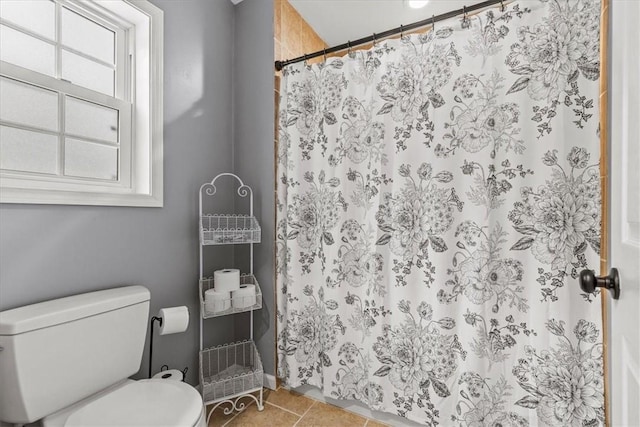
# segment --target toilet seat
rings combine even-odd
[[[200,394],[191,386],[182,382],[152,379],[148,380],[131,381],[116,389],[81,407],[69,415],[65,423],[65,427],[114,426],[149,427],[153,426],[194,427],[204,424],[204,408]]]

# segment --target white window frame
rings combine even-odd
[[[65,95],[119,109],[120,155],[117,181],[109,181],[16,172],[0,170],[0,203],[58,204],[156,207],[163,206],[163,11],[146,0],[88,1],[55,0],[61,4],[101,23],[114,23],[110,27],[116,30],[116,43],[120,44],[117,51],[126,53],[117,57],[116,61],[124,62],[126,67],[117,67],[115,98],[89,89],[8,63],[0,61],[0,75],[12,79],[58,92],[61,105]]]

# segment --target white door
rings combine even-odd
[[[619,269],[621,285],[620,299],[615,301],[607,294],[610,315],[609,328],[610,346],[609,350],[611,419],[611,426],[640,426],[640,181],[640,0],[612,0],[610,4],[611,17],[610,26],[611,77],[610,152],[609,172],[610,178],[610,258],[609,265]]]

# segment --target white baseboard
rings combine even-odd
[[[277,386],[276,377],[273,375],[264,373],[264,387],[268,388],[272,390],[276,390]]]
[[[373,410],[361,403],[353,400],[337,400],[329,397],[325,397],[320,389],[314,386],[306,385],[292,389],[310,398],[335,406],[362,416],[371,419],[396,427],[419,427],[422,425],[399,416],[384,412]]]

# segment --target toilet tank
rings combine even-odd
[[[150,294],[143,286],[127,286],[53,300],[0,312],[0,421],[12,423],[29,423],[61,409],[116,383],[138,372],[141,362],[147,328]]]

